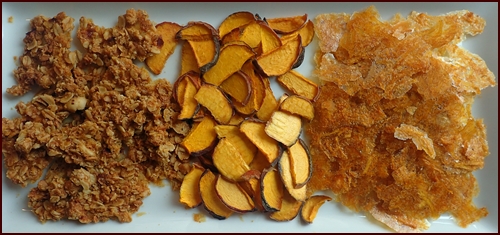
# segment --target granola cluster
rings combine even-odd
[[[165,179],[169,180],[173,190],[178,190],[185,174],[190,170],[189,155],[179,144],[190,129],[189,123],[177,119],[180,109],[173,99],[171,83],[164,79],[152,80],[147,70],[134,64],[135,59],[142,61],[148,56],[158,52],[162,44],[161,38],[145,11],[130,9],[125,14],[119,17],[117,25],[111,29],[94,25],[91,19],[81,17],[77,35],[78,39],[86,49],[85,53],[70,50],[71,35],[74,19],[62,12],[53,18],[38,16],[30,20],[31,31],[26,34],[24,54],[19,58],[20,63],[14,74],[18,84],[8,89],[8,93],[18,96],[27,93],[35,84],[43,88],[28,103],[20,102],[15,107],[20,116],[13,119],[2,118],[2,150],[7,170],[7,178],[24,187],[40,179],[44,170],[49,167],[47,174],[30,192],[28,205],[40,221],[68,219],[85,223],[105,221],[115,219],[121,222],[131,222],[131,216],[142,204],[142,200],[150,194],[148,183],[159,183]]]

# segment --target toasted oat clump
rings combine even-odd
[[[98,66],[108,65],[112,57],[119,57],[133,59],[137,59],[143,61],[151,55],[159,53],[163,42],[154,25],[149,19],[147,12],[140,10],[128,9],[124,15],[119,16],[117,25],[112,28],[106,28],[95,25],[91,18],[80,17],[80,26],[77,31],[77,37],[83,46],[88,51],[83,60],[88,63],[92,63]]]
[[[43,89],[28,102],[20,102],[15,107],[20,116],[14,119],[2,118],[2,151],[9,179],[24,187],[39,180],[44,170],[50,165],[48,173],[28,195],[28,205],[41,222],[64,219],[77,220],[82,223],[101,222],[113,219],[123,222],[131,222],[132,216],[142,204],[142,200],[150,194],[148,184],[168,179],[173,190],[178,190],[185,174],[190,170],[189,155],[179,144],[190,129],[190,124],[177,119],[180,109],[172,97],[172,85],[165,79],[152,80],[147,70],[134,64],[133,59],[143,60],[158,49],[161,40],[146,12],[129,9],[125,15],[120,16],[118,25],[110,30],[93,25],[91,19],[80,20],[79,38],[83,42],[88,42],[85,53],[69,51],[73,19],[62,13],[53,18],[38,16],[31,21],[32,29],[25,38],[25,51],[19,60],[31,63],[22,63],[14,73],[19,83],[7,91],[12,94],[21,95],[29,91],[32,85],[38,85]],[[99,38],[106,35],[106,29],[113,35],[103,43]],[[94,34],[81,35],[90,27],[97,29]]]
[[[36,16],[30,22],[31,29],[26,35],[23,41],[25,45],[23,54],[19,58],[19,67],[14,71],[14,75],[18,83],[12,87],[7,89],[8,93],[18,96],[22,95],[29,91],[31,86],[35,84],[43,88],[49,88],[57,82],[65,77],[71,77],[71,69],[75,66],[78,61],[78,57],[82,55],[77,52],[70,51],[71,41],[71,32],[74,28],[74,19],[62,12],[50,19],[44,16]]]

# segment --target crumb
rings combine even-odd
[[[14,17],[13,16],[9,16],[8,19],[8,23],[13,23]]]
[[[144,216],[142,215],[146,215],[146,212],[137,212],[136,216],[139,217]]]
[[[204,214],[200,213],[194,213],[193,216],[194,221],[200,223],[205,222],[206,220],[206,218]]]

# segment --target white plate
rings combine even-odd
[[[205,213],[203,209],[186,210],[178,202],[178,192],[172,192],[169,186],[159,188],[151,186],[152,194],[144,200],[144,204],[133,217],[133,222],[123,224],[113,221],[103,223],[83,225],[73,221],[48,222],[42,225],[31,212],[22,209],[27,209],[27,194],[32,185],[22,188],[10,182],[5,176],[5,167],[2,176],[2,232],[385,232],[390,231],[376,222],[370,221],[360,213],[354,213],[337,203],[329,202],[323,205],[313,224],[305,225],[297,218],[290,222],[275,222],[268,219],[261,213],[253,213],[242,215],[235,215],[224,221],[219,221],[207,215],[206,222],[198,223],[193,220],[193,213]],[[21,55],[23,48],[22,40],[29,27],[29,19],[39,14],[51,17],[62,11],[76,19],[75,23],[77,27],[79,17],[86,16],[94,19],[96,24],[108,27],[113,26],[118,16],[122,14],[129,8],[144,9],[149,13],[151,19],[156,22],[171,21],[183,24],[195,20],[204,21],[217,27],[226,16],[237,11],[249,11],[268,18],[298,15],[307,13],[311,20],[319,13],[342,12],[352,13],[368,7],[369,3],[267,3],[263,2],[247,3],[65,3],[6,3],[2,2],[2,117],[12,118],[18,115],[12,107],[20,100],[30,100],[32,93],[20,98],[13,98],[5,93],[6,89],[14,84],[12,71],[15,67],[13,57]],[[474,201],[478,207],[487,207],[490,215],[464,229],[457,226],[449,215],[444,215],[433,223],[428,232],[498,232],[498,134],[498,87],[485,89],[477,99],[473,107],[474,116],[484,118],[488,131],[488,138],[491,154],[486,160],[484,169],[476,172],[481,191],[479,195]],[[388,19],[397,12],[407,15],[411,10],[437,15],[457,10],[468,9],[487,19],[487,26],[481,35],[466,40],[462,45],[485,60],[492,71],[498,77],[498,3],[374,3],[383,19]],[[306,76],[310,75],[313,67],[312,55],[317,48],[317,41],[307,47],[305,63],[297,69]],[[159,77],[165,77],[171,81],[175,79],[178,66],[179,49],[170,59],[164,71]],[[9,16],[13,16],[13,23],[8,23]],[[275,83],[273,89],[280,92]]]

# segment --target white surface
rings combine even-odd
[[[334,201],[325,203],[319,212],[313,224],[305,225],[297,218],[290,222],[275,222],[268,219],[263,213],[237,214],[224,221],[219,221],[211,217],[201,208],[186,210],[178,202],[178,192],[172,192],[169,186],[159,188],[151,186],[152,194],[144,200],[144,204],[133,217],[133,222],[123,224],[113,221],[103,223],[83,225],[73,221],[48,222],[42,225],[31,212],[22,209],[27,209],[27,194],[32,185],[22,188],[10,182],[5,176],[5,167],[2,173],[2,232],[386,232],[390,231],[376,222],[370,221],[361,213],[354,213]],[[226,16],[237,11],[249,11],[268,18],[299,15],[307,13],[310,19],[321,13],[359,11],[369,6],[368,3],[186,3],[78,3],[6,3],[2,2],[2,116],[11,118],[17,115],[13,107],[20,100],[30,100],[32,93],[20,98],[14,98],[6,94],[5,90],[14,84],[12,71],[15,67],[13,57],[22,55],[23,49],[22,39],[29,28],[29,19],[39,14],[51,17],[62,11],[75,18],[75,29],[78,25],[78,19],[83,15],[92,18],[97,25],[109,27],[114,25],[119,15],[124,14],[127,8],[146,9],[154,22],[171,21],[181,24],[196,20],[208,22],[216,28]],[[476,172],[481,191],[475,202],[478,207],[487,207],[490,213],[487,217],[465,229],[458,227],[448,215],[444,215],[438,220],[432,222],[431,228],[426,232],[498,232],[498,87],[486,88],[481,95],[477,98],[473,108],[474,116],[484,118],[488,131],[488,137],[491,155],[487,157],[484,169]],[[488,24],[481,35],[466,40],[462,45],[485,60],[492,71],[498,77],[498,3],[374,3],[384,20],[399,12],[405,16],[412,10],[434,14],[441,14],[457,10],[468,9],[485,18]],[[176,78],[178,71],[179,47],[168,61],[163,73],[158,77],[165,77],[172,81]],[[317,42],[315,41],[307,47],[305,62],[297,70],[307,76],[311,75],[313,65],[312,55],[317,48]],[[202,212],[206,215],[206,222],[198,223],[193,221],[193,214]],[[273,88],[279,97],[280,90],[275,83]],[[8,16],[13,16],[13,23],[8,23]]]

